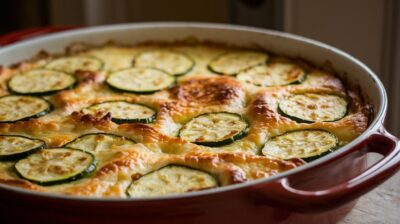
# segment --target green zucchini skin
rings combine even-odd
[[[90,153],[83,150],[72,148],[63,147],[63,148],[71,150],[79,151],[84,153],[92,158],[91,164],[87,166],[86,169],[75,175],[67,177],[63,179],[56,180],[50,181],[41,181],[26,177],[18,170],[17,165],[21,160],[17,161],[14,166],[14,169],[17,174],[20,178],[24,179],[42,186],[51,186],[56,185],[63,184],[75,181],[85,177],[89,175],[95,171],[97,167],[97,162],[94,155]],[[55,148],[53,149],[57,149],[59,148]],[[48,149],[46,150],[50,150],[52,149]]]
[[[155,113],[154,116],[153,114],[150,118],[138,119],[126,119],[112,118],[111,120],[116,123],[118,124],[129,123],[144,123],[148,124],[149,123],[153,123],[155,121],[156,117]]]
[[[218,147],[230,144],[245,137],[248,133],[249,129],[250,126],[248,121],[244,119],[241,115],[233,113],[227,112],[212,112],[210,113],[201,114],[197,116],[192,118],[189,122],[192,120],[197,118],[201,116],[206,116],[212,114],[223,113],[232,115],[240,117],[241,120],[246,123],[246,127],[241,131],[235,135],[229,138],[219,141],[205,141],[199,142],[201,141],[197,141],[191,142],[198,145],[201,145],[211,147]],[[185,126],[185,124],[180,130],[178,134],[178,137],[181,138],[181,133]]]
[[[24,117],[20,119],[11,120],[1,121],[0,122],[1,123],[14,123],[20,121],[27,121],[34,118],[38,118],[43,116],[53,111],[53,105],[48,101],[47,100],[40,97],[32,96],[25,96],[27,97],[31,97],[38,98],[46,102],[48,106],[47,108],[42,111],[39,112],[30,116]],[[9,95],[1,97],[0,98],[1,99],[7,97],[16,96],[14,95]]]
[[[159,89],[149,90],[139,90],[127,89],[116,86],[115,85],[110,83],[109,80],[112,75],[118,72],[120,72],[126,70],[135,69],[133,68],[127,68],[129,69],[124,69],[111,73],[106,80],[106,82],[109,88],[117,92],[122,92],[120,93],[126,92],[135,94],[148,95],[153,94],[160,91],[169,89],[176,85],[177,82],[176,77],[175,77],[170,74],[169,74],[162,70],[155,68],[141,68],[144,69],[149,69],[156,70],[165,74],[173,78],[172,82],[167,86],[163,88]]]
[[[300,118],[287,114],[281,110],[281,109],[278,105],[278,113],[285,117],[286,117],[298,123],[305,123],[309,124],[314,123],[314,121],[304,120]]]
[[[155,112],[149,117],[145,118],[117,118],[112,116],[112,112],[111,115],[111,120],[115,123],[119,124],[128,123],[153,123],[156,119],[157,115],[157,111],[153,108],[144,104],[138,103],[132,103],[125,101],[121,101],[118,100],[114,101],[108,101],[95,104],[92,105],[83,109],[82,111],[87,110],[95,106],[97,106],[105,103],[122,102],[128,103],[130,104],[134,104],[145,107]]]
[[[78,82],[77,78],[74,76],[70,74],[68,74],[62,71],[54,71],[57,72],[64,73],[70,77],[74,79],[74,82],[64,88],[51,90],[44,91],[30,92],[23,92],[15,90],[15,88],[13,88],[11,84],[12,80],[14,77],[10,79],[7,83],[7,87],[10,92],[15,93],[13,94],[32,96],[42,96],[51,95],[61,91],[73,89],[77,86]]]
[[[286,132],[280,135],[275,136],[273,137],[265,143],[264,144],[261,148],[263,150],[269,141],[276,139],[276,138],[284,136],[292,133],[304,131],[315,131],[324,132],[328,134],[335,139],[335,145],[328,149],[318,154],[309,156],[297,157],[295,157],[303,160],[308,163],[318,159],[336,150],[339,146],[339,141],[338,137],[331,133],[327,131],[319,129],[304,129],[302,130],[295,130]],[[279,158],[282,159],[294,159],[292,158]],[[264,152],[262,154],[266,155]],[[268,154],[268,155],[273,156],[273,155]]]
[[[24,138],[30,140],[42,141],[42,145],[29,149],[29,150],[18,153],[6,155],[0,155],[0,161],[11,161],[18,160],[24,158],[37,151],[41,149],[47,148],[47,146],[46,142],[40,139],[29,138],[29,137],[18,135],[0,135],[0,136],[5,137],[17,137]]]
[[[323,157],[329,154],[337,149],[339,147],[334,147],[336,148],[333,148],[318,155],[313,156],[305,158],[300,158],[302,159],[306,162],[309,163],[313,161]]]
[[[201,145],[211,147],[218,147],[228,145],[232,143],[245,137],[248,133],[248,129],[245,130],[241,132],[237,135],[233,136],[233,137],[222,141],[214,142],[192,142],[199,145]]]

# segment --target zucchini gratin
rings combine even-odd
[[[53,55],[43,52],[31,60],[0,70],[0,183],[37,191],[82,196],[135,198],[160,196],[220,187],[271,176],[292,169],[319,158],[350,142],[368,127],[368,113],[359,96],[355,93],[346,89],[340,79],[331,71],[313,66],[303,60],[279,56],[259,49],[248,49],[193,41],[189,43],[149,43],[132,46],[109,44],[94,46],[87,44],[75,44],[68,47],[65,54]]]

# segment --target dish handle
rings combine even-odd
[[[58,32],[67,30],[76,29],[80,27],[74,26],[49,26],[47,27],[42,27],[30,28],[17,31],[9,33],[2,35],[0,35],[0,46],[4,46],[20,41],[34,37],[46,34]]]
[[[397,138],[383,130],[373,134],[356,146],[351,148],[334,158],[316,167],[311,167],[300,172],[278,180],[261,189],[260,190],[262,200],[277,206],[299,212],[307,213],[311,213],[327,211],[338,207],[354,200],[378,186],[395,174],[400,168],[400,143]],[[296,178],[301,176],[308,172],[318,172],[324,166],[326,166],[338,160],[345,159],[355,153],[359,153],[364,156],[372,152],[377,153],[383,156],[380,160],[364,171],[348,180],[322,190],[305,190],[296,188],[292,183]],[[258,200],[261,196],[257,194]]]

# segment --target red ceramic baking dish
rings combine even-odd
[[[341,219],[350,210],[359,197],[378,186],[397,172],[400,167],[400,149],[398,139],[386,132],[382,125],[386,113],[387,99],[384,87],[376,75],[365,65],[348,54],[328,45],[316,41],[286,33],[240,26],[197,23],[139,23],[85,28],[37,37],[36,35],[69,29],[64,27],[27,30],[0,37],[0,44],[4,45],[30,37],[28,40],[2,47],[0,51],[0,63],[6,66],[31,57],[41,50],[45,50],[51,53],[61,51],[72,42],[82,41],[92,43],[102,43],[111,40],[121,43],[132,44],[147,41],[171,41],[191,37],[201,40],[213,41],[244,46],[252,46],[256,45],[280,54],[303,58],[318,65],[329,61],[349,86],[360,88],[362,97],[373,107],[373,117],[368,129],[355,140],[329,155],[300,167],[269,178],[219,188],[160,198],[140,199],[87,198],[83,197],[56,195],[35,192],[0,184],[0,223],[28,221],[38,223],[246,223],[334,223]],[[371,166],[366,165],[368,153],[379,153],[383,158]]]

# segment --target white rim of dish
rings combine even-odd
[[[36,37],[7,46],[0,49],[0,54],[7,54],[13,51],[13,49],[40,43],[52,41],[82,34],[120,30],[133,29],[144,29],[153,28],[151,29],[183,28],[231,30],[256,33],[282,38],[295,40],[304,44],[313,45],[333,53],[354,63],[372,78],[379,90],[379,100],[380,104],[373,120],[362,134],[348,144],[320,159],[297,168],[270,177],[232,185],[211,189],[180,194],[159,197],[139,198],[107,198],[83,196],[70,196],[54,193],[40,192],[3,184],[0,183],[0,189],[12,191],[16,193],[25,194],[32,196],[53,198],[55,199],[97,202],[102,203],[107,202],[130,203],[144,201],[177,200],[221,193],[272,182],[285,177],[319,165],[327,161],[344,153],[351,148],[360,143],[373,133],[378,131],[382,126],[387,108],[387,97],[385,89],[381,81],[373,71],[360,61],[347,53],[334,47],[321,42],[293,34],[277,31],[238,25],[211,23],[183,22],[146,22],[138,23],[98,26],[68,31],[64,31],[43,36]]]

